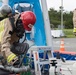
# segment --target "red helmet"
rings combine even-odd
[[[29,31],[31,31],[32,27],[35,23],[36,22],[36,18],[35,14],[31,11],[26,11],[21,13],[21,17],[23,24],[24,28]]]

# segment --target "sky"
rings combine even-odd
[[[64,11],[73,11],[76,7],[76,0],[63,0],[63,5]],[[49,11],[49,8],[54,8],[55,10],[59,10],[59,8],[61,5],[61,0],[46,0],[48,9]]]
[[[76,0],[46,0],[47,3],[47,6],[49,11],[49,8],[54,8],[55,10],[59,10],[59,7],[61,6],[61,1],[63,1],[63,7],[64,7],[64,11],[73,11],[76,8]],[[7,1],[7,0],[2,0],[2,1]],[[0,0],[1,1],[1,0]]]

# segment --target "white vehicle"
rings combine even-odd
[[[52,37],[58,38],[56,37],[61,37],[65,36],[62,30],[51,30]]]

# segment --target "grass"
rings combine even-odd
[[[74,36],[73,31],[73,29],[63,29],[64,35],[65,33],[66,38],[76,38],[76,36]]]

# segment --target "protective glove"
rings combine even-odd
[[[11,49],[12,52],[17,55],[21,55],[25,53],[26,54],[29,48],[29,45],[26,43],[18,43],[16,42],[12,44]]]
[[[73,32],[76,37],[76,28],[75,29],[74,27]]]

